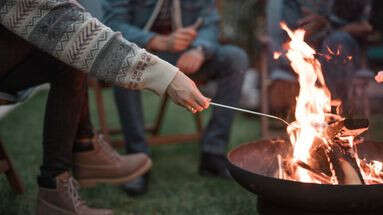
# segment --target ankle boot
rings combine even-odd
[[[205,152],[201,154],[201,158],[199,170],[200,175],[205,176],[210,176],[223,178],[227,179],[231,179],[231,175],[226,167],[227,158],[223,155],[214,154],[210,153],[205,153]]]
[[[79,186],[75,179],[67,172],[65,172],[55,178],[53,183],[54,187],[45,188],[40,185],[38,193],[37,215],[113,215],[112,210],[104,209],[97,209],[88,207],[85,203],[80,197],[77,190]]]
[[[140,153],[124,156],[120,155],[103,139],[102,135],[95,135],[92,141],[93,146],[91,150],[82,152],[74,152],[74,175],[82,187],[91,187],[101,183],[118,185],[130,182],[136,178],[143,175],[150,170],[152,163],[149,157],[145,153]]]

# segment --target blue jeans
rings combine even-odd
[[[245,71],[248,67],[248,59],[246,53],[241,49],[234,46],[226,45],[219,47],[211,59],[207,60],[197,75],[204,80],[216,80],[218,85],[217,93],[213,101],[228,105],[237,106],[240,98],[241,90]],[[128,153],[141,152],[149,154],[149,149],[145,134],[141,100],[139,92],[115,87],[114,89],[116,102],[126,143],[126,149]],[[224,154],[229,140],[231,127],[234,117],[234,112],[226,109],[218,108],[213,107],[212,116],[203,134],[201,141],[202,152],[217,154]],[[162,55],[160,53],[160,57],[174,64],[179,56],[174,56],[166,54]]]

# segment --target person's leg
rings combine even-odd
[[[119,115],[125,142],[126,152],[129,154],[140,152],[142,152],[148,155],[150,154],[149,147],[145,135],[144,120],[142,103],[141,98],[141,92],[133,90],[129,90],[118,87],[114,87],[114,93],[116,104],[118,111]],[[143,176],[139,177],[132,181],[123,185],[122,188],[127,194],[132,196],[141,195],[147,192],[148,188],[149,173]]]
[[[86,90],[86,75],[76,71],[58,61],[44,53],[37,50],[29,56],[3,78],[1,86],[1,90],[12,93],[48,82],[52,85],[48,97],[44,122],[43,141],[43,164],[41,167],[41,176],[52,178],[66,171],[70,170],[72,161],[72,151],[75,134],[76,134],[82,105],[84,101]]]
[[[217,95],[213,98],[213,102],[233,106],[237,106],[240,98],[243,79],[245,72],[248,67],[248,58],[245,52],[237,47],[228,45],[226,46],[221,46],[213,58],[204,65],[201,71],[201,74],[206,74],[209,79],[215,79],[218,83]],[[231,127],[235,114],[233,111],[217,107],[214,106],[212,116],[204,132],[202,138],[202,153],[208,153],[222,155],[224,154],[229,140]]]
[[[142,106],[141,98],[141,94],[139,91],[129,90],[118,87],[114,87],[114,93],[116,104],[118,111],[124,137],[125,141],[126,152],[129,154],[132,153],[142,152],[148,154],[149,154],[149,149],[148,144],[146,140]]]
[[[348,93],[351,86],[352,88],[352,80],[355,76],[357,70],[361,68],[360,49],[358,43],[349,33],[339,31],[331,33],[327,38],[325,38],[322,44],[322,53],[331,57],[330,61],[326,59],[321,59],[325,79],[328,86],[332,94],[332,98],[341,99],[344,103],[344,114],[351,114],[352,108],[348,102]]]
[[[80,152],[84,152],[89,151],[94,149],[93,145],[95,134],[94,128],[91,122],[90,117],[89,108],[89,104],[88,91],[86,91],[84,100],[83,104],[81,108],[81,112],[77,131],[75,138],[73,149],[73,153]]]
[[[41,167],[41,176],[52,178],[66,171],[71,170],[72,164],[72,153],[73,145],[79,122],[82,106],[85,100],[87,91],[86,84],[86,75],[75,70],[61,63],[49,56],[41,52],[37,52],[16,67],[14,71],[9,74],[5,81],[8,86],[7,88],[12,92],[42,83],[45,78],[45,82],[49,82],[51,87],[48,97],[44,122],[43,139],[43,164]]]
[[[91,122],[90,117],[89,106],[88,89],[85,93],[85,96],[80,116],[78,128],[76,136],[76,139],[92,138],[94,135],[94,128]]]

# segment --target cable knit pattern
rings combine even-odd
[[[67,64],[76,68],[80,71],[88,73],[106,81],[131,89],[149,89],[161,95],[165,92],[167,87],[173,79],[178,70],[177,68],[129,42],[124,39],[119,32],[115,32],[94,18],[87,12],[74,0],[0,0],[0,23],[12,32],[18,35],[29,42]]]

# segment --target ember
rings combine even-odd
[[[315,58],[316,52],[304,40],[305,31],[299,29],[293,32],[282,22],[281,27],[287,32],[291,40],[287,45],[286,56],[290,61],[290,65],[297,74],[299,78],[300,89],[296,104],[295,115],[296,121],[290,124],[287,129],[293,150],[292,155],[282,157],[278,156],[278,161],[279,167],[276,174],[278,178],[310,183],[327,184],[370,184],[383,183],[383,174],[382,170],[383,164],[381,161],[369,161],[359,158],[356,145],[361,142],[359,137],[368,129],[368,120],[352,120],[341,117],[339,113],[332,113],[332,105],[336,104],[336,110],[341,105],[341,101],[332,101],[330,92],[326,85],[325,81],[319,61]],[[340,55],[340,49],[329,52],[336,56]],[[276,53],[275,56],[279,57],[281,53]],[[349,60],[353,59],[350,55]]]

